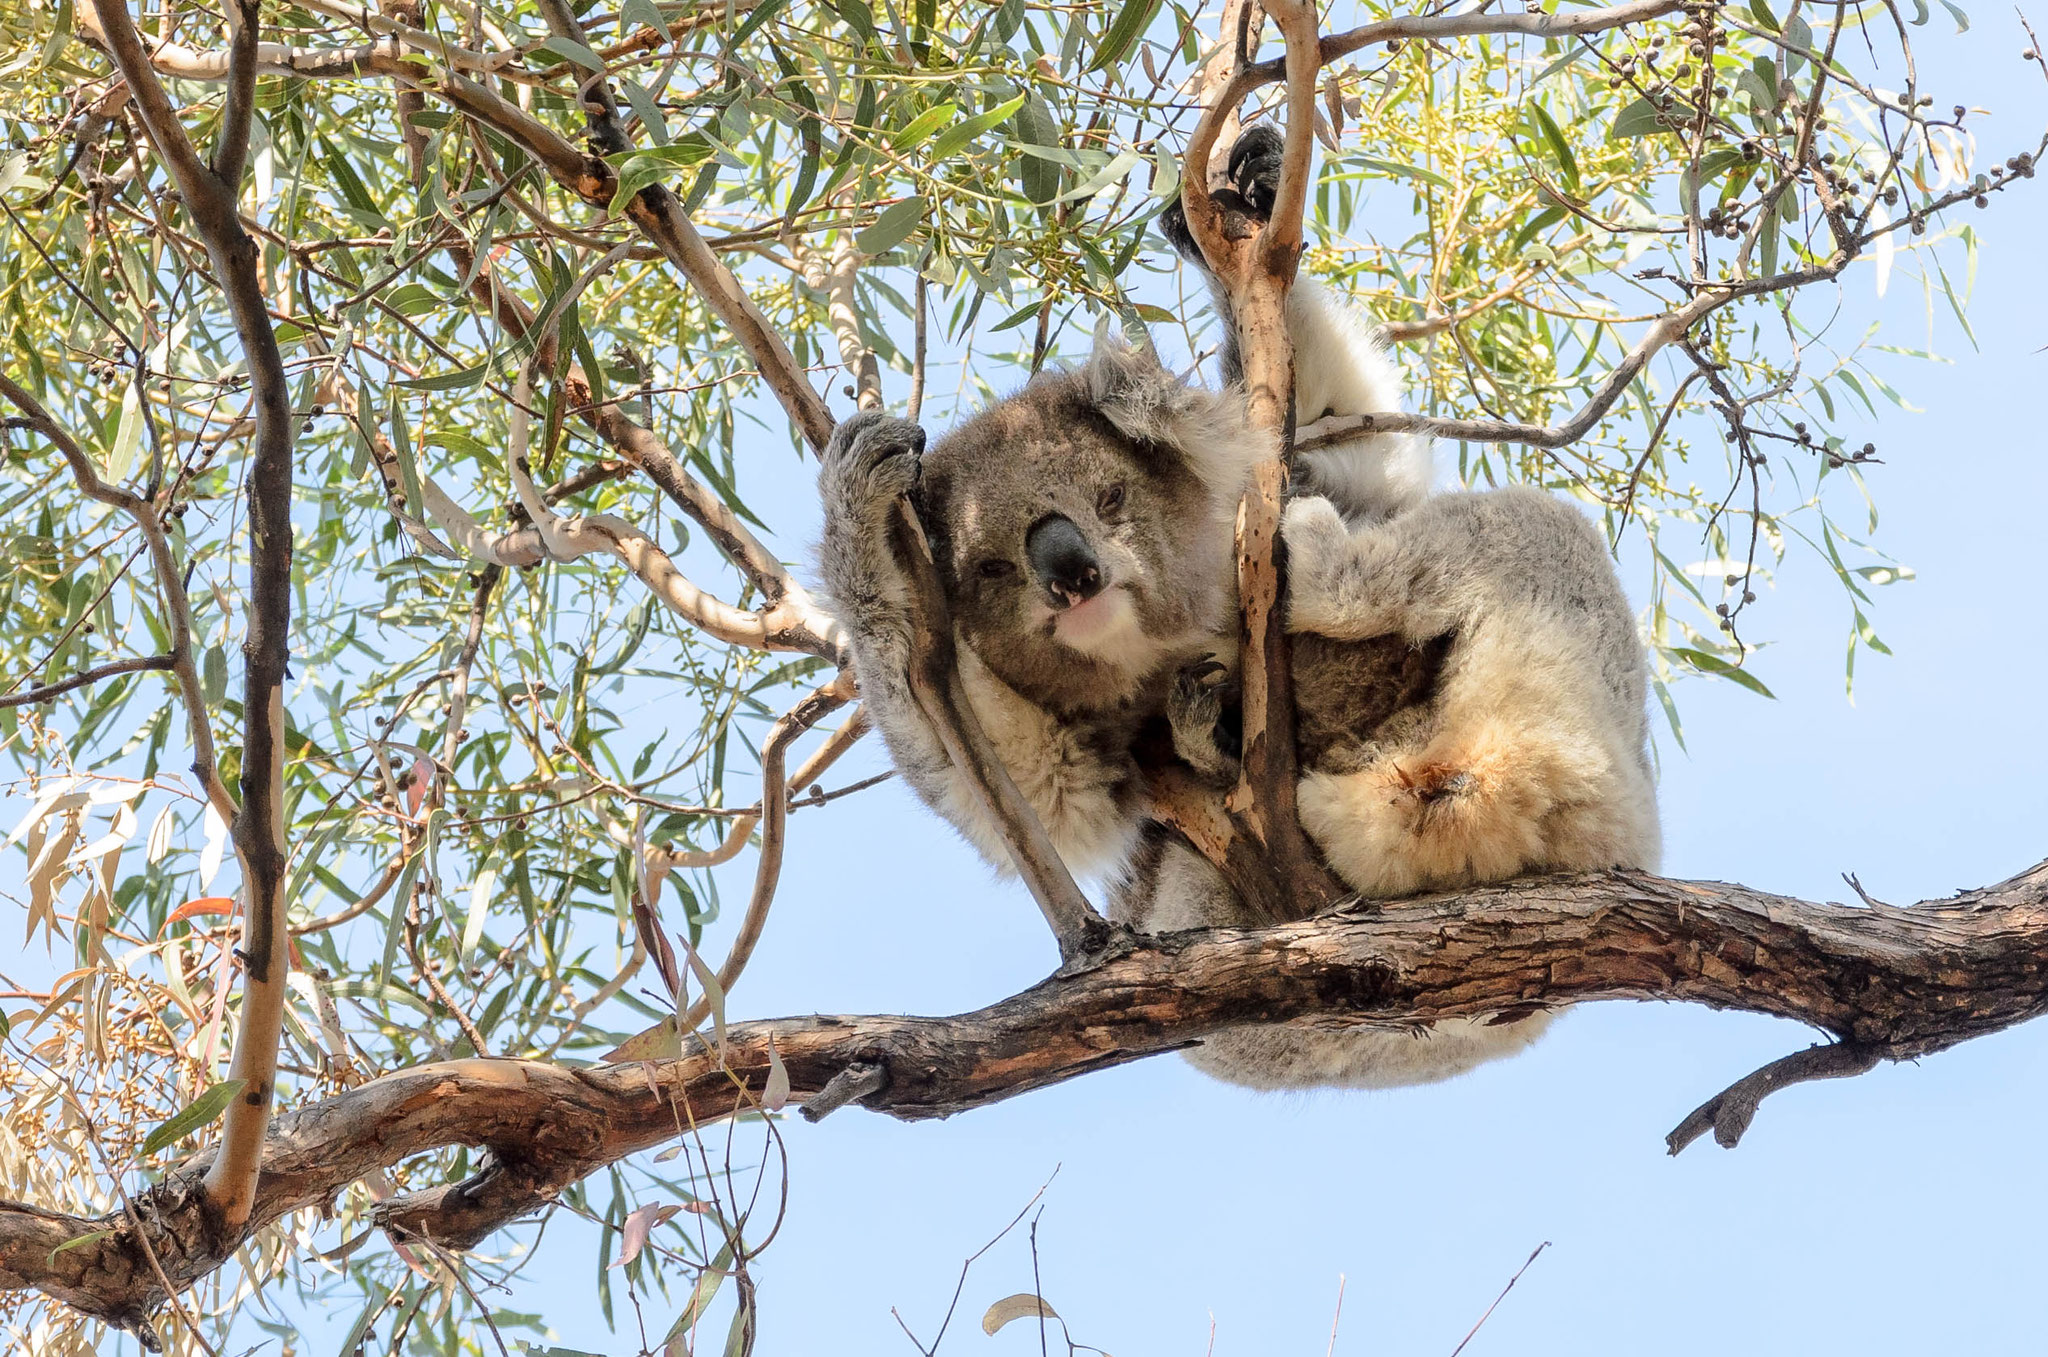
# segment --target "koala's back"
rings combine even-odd
[[[1352,642],[1396,635],[1414,647],[1442,646],[1443,662],[1429,697],[1392,715],[1360,746],[1332,751],[1302,782],[1302,823],[1349,885],[1368,895],[1390,896],[1501,879],[1531,871],[1655,866],[1661,845],[1646,745],[1645,673],[1633,616],[1598,532],[1572,505],[1531,488],[1440,495],[1382,525],[1352,531],[1330,506],[1301,503],[1289,509],[1290,629]],[[1312,706],[1321,699],[1305,690],[1298,700]]]

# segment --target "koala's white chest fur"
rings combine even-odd
[[[1025,699],[991,673],[969,644],[958,646],[962,684],[972,710],[1018,788],[1038,816],[1065,864],[1078,875],[1095,876],[1113,869],[1129,857],[1138,826],[1128,807],[1128,773],[1121,761],[1107,759],[1096,733],[1064,720]],[[963,829],[987,859],[1006,868],[1010,859],[1003,839],[968,786],[949,784],[942,813]]]

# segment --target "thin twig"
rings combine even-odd
[[[1550,1240],[1541,1242],[1511,1278],[1467,1334],[1452,1351],[1449,1357],[1458,1357],[1523,1274],[1542,1252],[1550,1246]]]
[[[138,672],[175,670],[178,658],[173,655],[158,655],[110,662],[80,672],[64,679],[0,697],[0,708],[9,708],[46,701],[66,692],[120,675]]]

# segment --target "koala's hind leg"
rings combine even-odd
[[[1555,777],[1542,753],[1529,747],[1528,732],[1509,733],[1492,727],[1453,731],[1419,745],[1387,751],[1356,772],[1308,774],[1301,783],[1298,799],[1300,821],[1347,884],[1370,897],[1400,896],[1436,886],[1505,879],[1542,862]]]

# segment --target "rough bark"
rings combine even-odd
[[[1113,1065],[1190,1045],[1221,1029],[1250,1022],[1396,1023],[1602,999],[1678,1000],[1799,1020],[1832,1035],[1838,1044],[1768,1067],[1690,1117],[1680,1130],[1732,1129],[1715,1105],[1730,1104],[1744,1125],[1762,1094],[1809,1077],[1834,1077],[1875,1062],[1923,1056],[2041,1015],[2048,1005],[2048,862],[1994,886],[1910,908],[1817,905],[1736,885],[1668,880],[1632,873],[1528,880],[1338,913],[1261,930],[1192,933],[1145,940],[976,1012],[952,1017],[805,1017],[730,1024],[724,1057],[701,1043],[678,1059],[586,1069],[515,1060],[466,1060],[402,1070],[274,1119],[249,1229],[299,1208],[323,1205],[364,1173],[431,1149],[458,1144],[489,1150],[489,1165],[467,1181],[392,1199],[383,1215],[392,1230],[466,1246],[610,1162],[757,1103],[768,1077],[771,1036],[800,1103],[859,1065],[881,1068],[859,1102],[906,1121],[948,1116]],[[133,1225],[120,1214],[92,1220],[0,1204],[0,1287],[35,1287],[88,1313],[133,1327],[165,1299]],[[182,1287],[212,1272],[240,1242],[209,1230],[199,1189],[211,1153],[186,1161],[137,1201],[149,1242],[169,1278]]]

